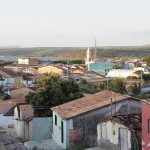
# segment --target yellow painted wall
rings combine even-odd
[[[63,75],[63,70],[53,66],[47,66],[45,67],[39,68],[38,71],[40,74],[44,74],[49,73],[47,74],[53,73],[60,74],[58,75]]]

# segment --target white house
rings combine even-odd
[[[31,131],[31,126],[32,126],[30,122],[28,121],[32,119],[33,115],[33,110],[31,105],[16,105],[16,107],[14,109],[14,124],[15,130],[18,136],[23,139],[26,140],[30,140],[28,139],[32,140],[32,132],[28,132]]]
[[[122,115],[124,116],[119,115],[117,116],[113,116],[100,121],[97,126],[97,142],[99,147],[103,149],[120,150],[129,150],[133,149],[140,150],[141,144],[141,115]]]
[[[14,124],[14,119],[13,115],[6,116],[4,115],[8,109],[9,110],[12,106],[13,108],[13,104],[8,102],[11,102],[9,101],[4,101],[0,100],[0,127],[3,128],[7,128],[12,125]]]
[[[9,127],[14,125],[14,113],[13,109],[16,104],[21,104],[25,103],[23,99],[20,97],[20,99],[13,99],[13,95],[11,100],[0,100],[0,127],[5,128],[9,128]]]

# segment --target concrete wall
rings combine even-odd
[[[8,128],[9,125],[14,125],[14,117],[12,116],[3,116],[3,114],[0,114],[0,127],[7,128]]]
[[[52,117],[45,117],[43,118],[34,118],[32,121],[32,140],[42,140],[47,138],[51,138],[52,137],[53,127],[52,129],[53,124],[52,121]],[[30,126],[29,129],[31,130]]]
[[[128,149],[131,149],[131,131],[123,125],[116,122],[108,121],[107,122],[99,123],[97,126],[97,139],[98,143],[100,143],[105,140],[101,138],[101,130],[102,132],[101,126],[104,125],[106,126],[106,131],[107,139],[108,139],[110,143],[108,143],[108,142],[104,144],[105,143],[102,143],[103,145],[104,146],[100,145],[102,148],[106,148],[107,146],[107,149],[110,145],[110,148],[117,150],[119,150],[119,130],[120,128],[124,128],[128,130],[127,136],[128,140]]]
[[[29,141],[32,140],[33,131],[33,127],[32,129],[33,125],[33,122],[31,120],[29,123]]]
[[[60,120],[62,119],[58,116],[59,115],[53,112],[53,133],[52,137],[55,142],[64,148],[67,148],[69,145],[69,130],[74,128],[73,127],[72,119],[65,121],[67,120]],[[63,130],[64,128],[64,141],[62,144],[61,139],[61,121],[63,121],[64,126]],[[55,125],[55,114],[57,117],[57,125]]]
[[[25,131],[24,126],[24,122],[19,120],[20,119],[19,116],[18,110],[16,106],[14,109],[14,127],[16,132],[18,136],[19,137],[23,139],[25,138]]]
[[[21,136],[21,132],[20,134],[21,130],[20,128],[21,124],[20,126],[20,121],[16,119],[19,119],[19,116],[18,111],[16,106],[14,109],[14,127],[16,132],[19,137]]]

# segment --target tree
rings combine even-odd
[[[34,107],[34,115],[37,116],[44,116],[44,117],[53,115],[52,114],[52,112],[50,110],[51,107],[60,105],[61,104],[83,97],[83,95],[84,94],[80,93],[79,85],[73,81],[71,80],[64,80],[60,78],[60,76],[53,74],[51,74],[51,75],[47,77],[40,80],[39,83],[38,88],[34,91],[36,92],[30,92],[26,97],[26,102]]]
[[[4,94],[3,86],[1,84],[0,89],[0,96]]]
[[[150,81],[150,74],[143,74],[142,77],[145,82],[146,82]]]
[[[146,57],[145,60],[147,65],[150,66],[150,56],[148,57]]]
[[[112,91],[118,92],[122,94],[125,94],[126,92],[126,86],[125,82],[121,79],[120,78],[116,78],[114,79],[110,82],[110,86]]]
[[[139,83],[134,82],[130,87],[129,85],[129,90],[132,94],[136,96],[141,94],[141,84]]]

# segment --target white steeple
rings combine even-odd
[[[88,46],[87,53],[87,57],[85,58],[90,59],[91,57],[91,52],[89,47]]]

